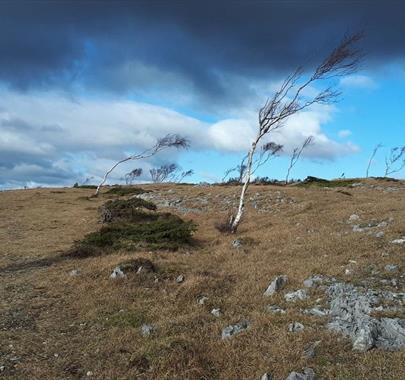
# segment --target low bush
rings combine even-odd
[[[314,186],[323,187],[345,187],[350,186],[354,183],[358,182],[357,180],[353,179],[340,179],[328,180],[311,176],[308,176],[305,180],[298,184],[297,186],[304,187]]]
[[[117,187],[112,187],[112,188],[105,192],[105,194],[116,195],[120,196],[133,195],[142,194],[147,192],[151,192],[149,190],[145,190],[141,188],[137,187],[127,186],[115,186]]]
[[[139,210],[144,209],[155,211],[157,208],[155,204],[151,202],[144,200],[140,198],[130,198],[132,199],[122,200],[118,199],[109,201],[100,207],[100,211],[102,222],[106,223],[123,220],[130,221],[137,221],[139,218]],[[145,218],[145,214],[141,214],[141,218]]]

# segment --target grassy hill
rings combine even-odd
[[[391,243],[405,235],[405,181],[391,182],[370,179],[325,186],[275,186],[253,185],[249,191],[245,218],[236,235],[221,234],[214,225],[225,219],[236,204],[239,187],[232,186],[146,185],[144,198],[158,205],[158,212],[170,212],[198,226],[191,243],[174,250],[163,250],[143,245],[121,247],[93,257],[73,257],[65,254],[87,235],[101,229],[99,207],[112,199],[127,199],[131,193],[104,190],[99,198],[87,198],[95,190],[79,188],[17,190],[0,193],[0,288],[1,300],[0,327],[0,377],[10,379],[226,379],[260,379],[265,372],[273,373],[273,379],[285,379],[291,371],[302,372],[304,367],[311,367],[319,379],[405,379],[405,350],[392,352],[374,348],[364,352],[354,352],[349,338],[326,329],[329,316],[313,316],[302,311],[316,306],[328,308],[328,298],[322,286],[308,290],[309,298],[288,303],[284,294],[303,288],[303,280],[317,274],[365,288],[398,293],[404,293],[405,244]],[[115,279],[109,278],[115,267],[134,259],[149,260],[148,265]],[[244,320],[249,321],[249,328],[229,339],[220,339],[223,328]],[[288,275],[288,282],[282,290],[269,297],[262,294],[277,275]],[[391,309],[383,308],[372,315],[405,318],[404,305]],[[289,332],[289,324],[298,322],[306,326],[302,332]],[[285,313],[270,313],[269,305],[278,305]],[[314,355],[305,355],[306,349],[318,341]]]

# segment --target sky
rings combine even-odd
[[[309,175],[327,178],[364,176],[368,160],[376,143],[383,145],[373,160],[369,175],[383,176],[385,157],[392,147],[405,145],[405,61],[405,2],[389,0],[379,1],[297,1],[220,0],[190,1],[38,1],[2,0],[0,8],[0,189],[42,186],[70,186],[74,183],[97,183],[113,162],[152,146],[158,138],[170,133],[176,133],[189,139],[191,145],[187,151],[168,150],[147,160],[128,163],[119,167],[111,176],[110,183],[119,183],[125,174],[137,167],[143,168],[142,181],[150,181],[149,170],[165,163],[176,163],[185,170],[193,169],[192,182],[215,182],[221,180],[226,169],[236,166],[248,150],[257,129],[258,110],[295,68],[303,65],[306,75],[336,46],[345,34],[363,31],[364,37],[359,46],[364,54],[360,69],[352,75],[334,80],[333,84],[343,93],[334,105],[317,105],[292,117],[268,139],[284,146],[281,155],[262,167],[257,175],[281,179],[285,177],[291,152],[309,136],[314,136],[314,143],[305,152],[291,173],[292,178],[304,178]],[[318,91],[323,88],[321,82],[308,90]],[[404,178],[405,169],[394,176]]]

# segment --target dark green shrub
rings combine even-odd
[[[100,207],[102,222],[125,221],[135,221],[139,220],[139,209],[146,209],[154,212],[157,208],[155,204],[151,202],[144,200],[140,198],[130,198],[132,199],[122,200],[118,199],[109,201]],[[142,213],[140,218],[146,218],[146,216]]]
[[[108,190],[105,194],[122,196],[131,195],[136,195],[145,193],[150,192],[150,191],[142,189],[143,188],[128,186],[117,186]]]

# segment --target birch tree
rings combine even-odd
[[[384,177],[388,177],[387,176],[400,171],[405,167],[405,146],[401,146],[403,147],[395,147],[390,150],[390,154],[385,158],[385,167],[386,165]]]
[[[285,183],[287,185],[289,180],[289,176],[292,169],[298,161],[299,160],[302,153],[308,146],[312,144],[313,140],[313,136],[308,136],[310,137],[306,138],[301,147],[295,147],[290,158],[290,161],[286,176]]]
[[[123,163],[133,160],[137,160],[144,159],[151,157],[166,149],[173,147],[179,149],[184,149],[189,147],[189,142],[187,139],[176,134],[169,134],[162,138],[159,138],[153,146],[149,148],[138,154],[131,155],[120,160],[113,165],[105,174],[102,180],[96,189],[95,196],[98,196],[100,190],[107,180],[109,175],[113,172],[115,168]]]
[[[278,90],[265,103],[259,111],[257,131],[247,154],[246,169],[239,199],[239,205],[235,215],[232,215],[229,221],[229,229],[232,233],[236,232],[244,214],[245,196],[250,184],[255,156],[263,141],[268,135],[284,126],[286,121],[292,116],[316,104],[330,104],[336,102],[340,93],[329,79],[345,76],[354,73],[358,68],[361,58],[361,53],[355,46],[363,36],[359,34],[352,34],[344,37],[335,49],[315,68],[311,74],[307,75],[302,67],[298,67],[294,72],[285,79]],[[304,91],[317,85],[321,86],[320,90],[313,95],[311,91]]]
[[[378,151],[383,145],[380,143],[375,146],[368,162],[368,163],[366,171],[366,178],[369,178],[369,171],[372,163]]]

